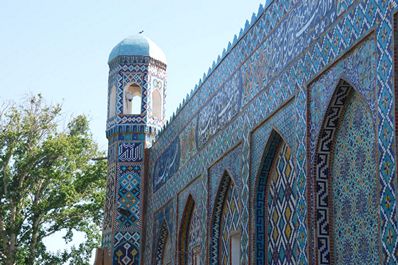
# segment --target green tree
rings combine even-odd
[[[19,106],[14,104],[3,109],[0,113],[0,264],[10,265],[19,264],[62,264],[66,262],[73,264],[87,264],[92,250],[99,244],[100,236],[100,225],[102,221],[106,172],[106,161],[92,159],[105,156],[99,150],[91,135],[87,118],[81,115],[71,119],[65,129],[60,129],[58,124],[62,121],[61,105],[47,105],[39,94],[31,98]],[[66,231],[65,243],[71,241],[76,231],[83,232],[86,240],[78,246],[55,253],[50,253],[43,243],[43,239],[59,231]]]

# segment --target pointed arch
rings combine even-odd
[[[255,213],[255,246],[256,264],[260,265],[266,264],[266,228],[265,230],[266,222],[266,211],[265,207],[266,187],[268,176],[271,170],[271,168],[279,147],[283,140],[281,136],[274,130],[272,130],[265,148],[260,166],[260,169],[255,181],[256,182],[255,187],[256,192],[255,197],[254,207]]]
[[[342,78],[338,83],[327,110],[319,134],[316,149],[314,170],[315,180],[314,190],[315,200],[315,247],[317,264],[378,264],[378,243],[374,243],[378,237],[378,223],[373,219],[378,219],[378,203],[375,201],[378,193],[376,172],[375,145],[375,132],[372,115],[366,102],[359,93],[355,91],[354,87]],[[361,249],[361,256],[356,256],[350,250],[351,242]],[[346,227],[356,228],[353,236],[346,236]],[[361,237],[360,226],[365,229],[365,234],[374,238]],[[374,220],[369,222],[362,218]],[[358,160],[363,160],[358,164]],[[363,172],[363,168],[368,169]]]
[[[168,264],[168,260],[165,256],[170,253],[165,253],[169,250],[167,248],[170,244],[170,239],[169,232],[166,221],[164,220],[161,226],[157,243],[156,252],[156,254],[155,258],[156,258],[155,264],[158,265],[163,265]]]
[[[219,185],[215,199],[212,216],[211,223],[211,232],[210,237],[211,235],[210,248],[210,264],[215,265],[219,265],[220,251],[220,242],[222,215],[228,190],[232,188],[233,182],[230,176],[226,170],[223,175],[222,179]]]
[[[142,110],[142,90],[140,86],[134,83],[127,85],[124,90],[124,99],[123,103],[124,107],[124,114],[136,115],[141,114]]]
[[[295,228],[293,222],[293,218],[296,205],[296,199],[293,190],[293,186],[295,175],[293,156],[290,148],[277,131],[273,129],[270,134],[269,138],[264,150],[262,159],[255,182],[255,196],[254,200],[255,224],[255,264],[294,264],[296,259],[294,252],[293,252],[296,239],[295,234]],[[283,253],[283,255],[276,254]]]
[[[188,257],[189,253],[188,249],[189,243],[189,234],[191,221],[195,206],[195,202],[192,197],[192,195],[189,195],[186,203],[184,209],[181,221],[179,236],[178,258],[179,262],[178,264],[183,265],[187,265],[188,263]]]
[[[116,113],[116,87],[113,85],[111,88],[109,98],[109,103],[108,118],[112,118]]]
[[[154,90],[152,93],[152,109],[153,117],[159,120],[162,120],[163,114],[163,103],[161,94],[159,90]]]

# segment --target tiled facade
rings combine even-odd
[[[108,119],[109,159],[109,178],[103,238],[103,246],[113,253],[113,264],[166,264],[164,260],[171,260],[171,264],[228,264],[232,263],[231,236],[238,233],[240,237],[240,264],[398,264],[398,248],[396,150],[397,142],[396,97],[397,39],[395,14],[398,10],[398,0],[316,0],[310,1],[288,0],[273,0],[260,7],[258,11],[222,53],[177,110],[168,124],[159,132],[162,123],[151,119],[150,96],[154,76],[165,84],[165,66],[149,58],[120,57],[118,61],[110,64],[109,87],[116,86],[120,92],[129,81],[144,82],[142,117],[119,116]],[[144,148],[156,131],[157,135],[151,148]],[[129,213],[127,217],[117,210],[121,204]],[[120,113],[123,108],[121,100],[116,105]]]

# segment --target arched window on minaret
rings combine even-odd
[[[114,86],[112,86],[109,97],[109,114],[108,118],[115,116],[116,112],[116,87]]]
[[[153,117],[159,120],[163,119],[162,118],[162,100],[160,92],[158,90],[154,90],[152,94],[152,105]]]
[[[142,94],[141,88],[137,85],[135,84],[131,84],[125,88],[124,95],[124,114],[141,114]]]

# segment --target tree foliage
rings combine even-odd
[[[68,261],[71,264],[87,264],[93,248],[97,246],[100,238],[99,228],[102,221],[105,183],[106,177],[106,162],[102,160],[91,160],[105,155],[99,151],[91,135],[87,118],[82,115],[72,118],[64,129],[60,129],[58,124],[61,120],[61,105],[47,105],[39,94],[31,98],[19,106],[14,104],[0,109],[0,264],[12,265],[17,264],[62,264]],[[55,253],[49,252],[43,242],[45,238],[59,231],[67,232],[64,237],[65,243],[71,241],[76,231],[83,232],[86,240],[78,246]]]

